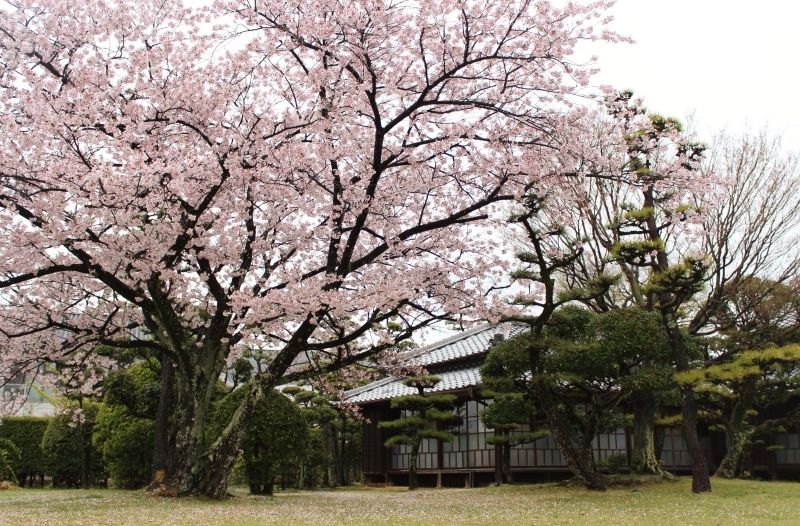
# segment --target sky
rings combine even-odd
[[[599,55],[598,67],[602,70],[593,83],[633,89],[651,111],[681,118],[694,111],[700,135],[725,127],[729,132],[741,132],[748,126],[756,129],[768,124],[775,133],[783,133],[783,147],[800,151],[800,3],[787,0],[761,0],[757,2],[736,0],[619,0],[610,12],[615,18],[611,28],[636,40],[635,44],[590,44],[590,54]]]

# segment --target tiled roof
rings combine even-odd
[[[404,395],[417,394],[417,389],[405,386],[400,379],[391,376],[347,393],[345,400],[357,404],[385,400]],[[480,380],[479,365],[474,365],[436,373],[442,380],[431,389],[426,390],[426,392],[443,392],[461,389],[479,384]]]
[[[472,329],[411,352],[410,361],[426,366],[443,363],[483,353],[487,351],[495,334],[503,334],[505,339],[515,336],[524,330],[523,326],[508,324],[497,325],[487,324]]]
[[[518,335],[526,328],[522,326],[509,324],[497,325],[487,324],[472,329],[411,352],[405,358],[411,362],[426,366],[437,365],[441,366],[453,361],[485,353],[491,347],[491,341],[495,334],[503,334],[505,339]],[[345,393],[347,402],[362,403],[383,400],[407,394],[415,394],[416,390],[403,385],[400,379],[393,376],[385,378]],[[454,366],[434,373],[442,379],[430,392],[438,392],[456,390],[480,384],[479,365]]]

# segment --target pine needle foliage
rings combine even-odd
[[[388,448],[401,443],[411,447],[411,453],[409,463],[409,489],[413,490],[418,487],[417,474],[417,463],[420,447],[424,439],[433,439],[443,442],[452,442],[454,438],[453,434],[435,427],[439,423],[446,425],[454,423],[458,417],[452,414],[456,399],[455,395],[445,394],[426,394],[425,389],[431,389],[442,380],[438,377],[426,375],[412,377],[402,380],[406,386],[417,389],[417,394],[407,395],[394,398],[391,403],[391,408],[403,411],[401,417],[395,420],[380,422],[379,427],[397,433],[386,441],[384,445]]]

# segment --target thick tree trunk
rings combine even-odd
[[[163,485],[169,495],[201,495],[218,500],[227,496],[228,478],[242,445],[249,421],[256,406],[266,393],[272,390],[303,348],[303,344],[316,328],[316,324],[307,320],[295,332],[292,339],[270,364],[268,370],[260,373],[252,383],[243,403],[235,412],[227,426],[213,444],[207,445],[205,436],[212,399],[218,380],[224,368],[228,350],[218,342],[225,334],[223,330],[215,334],[207,332],[201,351],[196,353],[179,353],[173,386],[174,406],[172,425],[175,432],[175,448],[174,467]],[[158,287],[151,289],[151,294],[160,295]]]
[[[655,425],[656,403],[652,393],[648,392],[640,393],[633,404],[634,417],[633,424],[633,448],[630,465],[632,473],[644,475],[656,475],[666,478],[673,477],[663,470],[658,459],[659,455],[656,446],[656,432]]]
[[[738,467],[743,454],[747,439],[747,435],[744,431],[739,429],[729,428],[728,430],[729,444],[727,452],[714,476],[721,478],[732,479],[736,477],[738,473]]]
[[[502,467],[503,461],[502,444],[495,444],[495,485],[497,486],[503,483],[503,471]]]
[[[663,451],[663,447],[665,435],[665,426],[656,426],[654,430],[654,441],[655,455],[657,459],[660,459]]]
[[[242,406],[237,409],[228,425],[214,444],[207,446],[205,442],[205,432],[213,385],[204,385],[186,386],[183,382],[175,381],[176,400],[173,422],[177,429],[175,444],[176,454],[173,473],[166,481],[166,485],[175,495],[203,495],[210,498],[219,499],[227,496],[228,477],[238,455],[253,408],[263,395],[264,390],[259,382],[254,382]]]
[[[160,484],[174,475],[175,445],[170,416],[174,410],[174,394],[173,389],[175,377],[175,362],[171,355],[164,353],[161,358],[161,389],[155,424],[155,431],[154,452],[152,470],[152,483]]]
[[[683,409],[682,414],[683,418],[682,427],[683,436],[692,462],[692,489],[693,493],[711,492],[711,484],[708,465],[699,435],[696,416],[697,412],[693,389],[690,387],[681,388],[683,399]]]
[[[715,475],[717,477],[730,479],[736,477],[741,471],[740,465],[743,459],[748,436],[744,429],[747,413],[752,407],[755,402],[755,395],[752,393],[744,393],[734,406],[729,421],[726,425],[726,429],[729,441],[728,449]]]
[[[584,452],[575,450],[569,433],[560,416],[555,410],[555,403],[549,393],[546,386],[537,385],[535,389],[538,398],[547,418],[549,428],[557,443],[567,465],[575,476],[582,481],[587,489],[595,491],[607,491],[599,473],[597,473],[590,450],[588,457]]]

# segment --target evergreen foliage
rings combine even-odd
[[[391,400],[391,407],[403,411],[401,418],[395,420],[379,422],[380,427],[396,433],[385,442],[385,447],[391,447],[397,444],[404,444],[411,447],[409,466],[409,489],[414,491],[418,486],[417,475],[417,464],[420,447],[423,439],[433,439],[443,442],[452,442],[454,437],[450,432],[432,428],[438,422],[449,424],[454,423],[459,418],[453,415],[452,410],[455,406],[456,396],[447,394],[426,394],[424,390],[432,388],[442,380],[438,377],[425,375],[407,378],[403,380],[404,384],[417,390],[417,394],[396,397]]]
[[[272,494],[274,478],[298,466],[307,451],[309,439],[309,428],[304,416],[296,404],[279,392],[272,390],[260,401],[248,423],[242,447],[242,455],[248,482],[252,494]],[[226,396],[216,404],[214,415],[208,431],[208,440],[213,441],[221,434],[247,395],[249,384],[246,383]]]
[[[132,362],[126,367],[112,371],[107,376],[104,388],[104,400],[98,414],[93,437],[93,444],[102,455],[109,474],[115,486],[127,489],[134,489],[144,487],[151,481],[155,439],[155,423],[161,389],[160,361],[145,352],[139,350],[138,361]]]
[[[84,422],[74,421],[71,413],[57,415],[50,420],[42,438],[41,446],[43,451],[45,472],[52,478],[53,486],[71,488],[89,485],[105,485],[106,476],[101,454],[92,446],[92,433],[99,406],[92,403],[83,403]]]
[[[0,429],[0,439],[8,440],[19,448],[20,456],[10,455],[10,466],[21,484],[28,481],[31,486],[36,478],[45,475],[44,459],[41,445],[44,434],[51,419],[35,417],[8,417],[3,419]]]
[[[490,390],[512,397],[507,400],[500,398],[497,409],[488,408],[484,411],[502,426],[515,424],[514,414],[526,414],[513,406],[528,399],[534,401],[548,417],[550,431],[557,427],[556,439],[564,457],[573,459],[575,471],[597,472],[592,443],[597,434],[628,426],[628,420],[614,410],[624,398],[642,390],[669,390],[673,388],[671,368],[666,365],[655,367],[654,363],[666,364],[671,352],[658,315],[638,308],[620,309],[598,314],[581,307],[568,305],[555,312],[536,338],[527,333],[493,347],[480,371],[484,382]],[[531,372],[530,352],[535,349],[536,368]],[[494,443],[503,443],[503,427]],[[508,425],[501,420],[504,413],[510,414]]]
[[[314,390],[303,389],[295,386],[288,386],[281,391],[285,394],[291,396],[301,409],[310,427],[310,445],[300,468],[300,487],[312,487],[320,483],[331,487],[348,485],[355,475],[360,476],[362,457],[363,423],[353,415],[336,404],[335,398],[330,395],[322,395]],[[329,376],[328,380],[334,382],[335,378]]]
[[[108,473],[116,487],[127,489],[135,489],[145,487],[151,481],[155,424],[153,420],[132,416],[125,407],[104,404],[99,409],[92,439],[93,444],[102,457]]]
[[[800,345],[792,344],[785,346],[743,351],[737,353],[727,362],[713,364],[706,367],[676,374],[676,379],[680,384],[693,387],[703,407],[702,416],[719,430],[728,433],[728,450],[717,471],[717,477],[733,478],[742,472],[741,461],[746,449],[759,434],[784,431],[784,426],[800,424],[800,407],[789,411],[780,418],[757,421],[758,409],[786,403],[791,397],[800,395]]]
[[[531,443],[550,434],[548,429],[524,432],[518,431],[524,423],[532,425],[536,411],[535,403],[519,393],[504,393],[484,391],[483,396],[493,398],[493,402],[480,412],[480,417],[485,426],[495,432],[495,436],[487,436],[486,443],[501,446],[501,455],[496,458],[496,462],[500,462],[505,483],[510,484],[514,482],[510,463],[510,449],[520,444]]]
[[[21,458],[21,451],[13,442],[5,438],[0,438],[0,482],[7,481],[17,484],[18,480],[13,468],[13,463]]]
[[[126,408],[131,416],[155,420],[161,388],[161,381],[159,372],[160,366],[157,359],[151,358],[146,361],[139,361],[128,366],[109,372],[104,383],[104,404],[112,406],[122,406]]]

